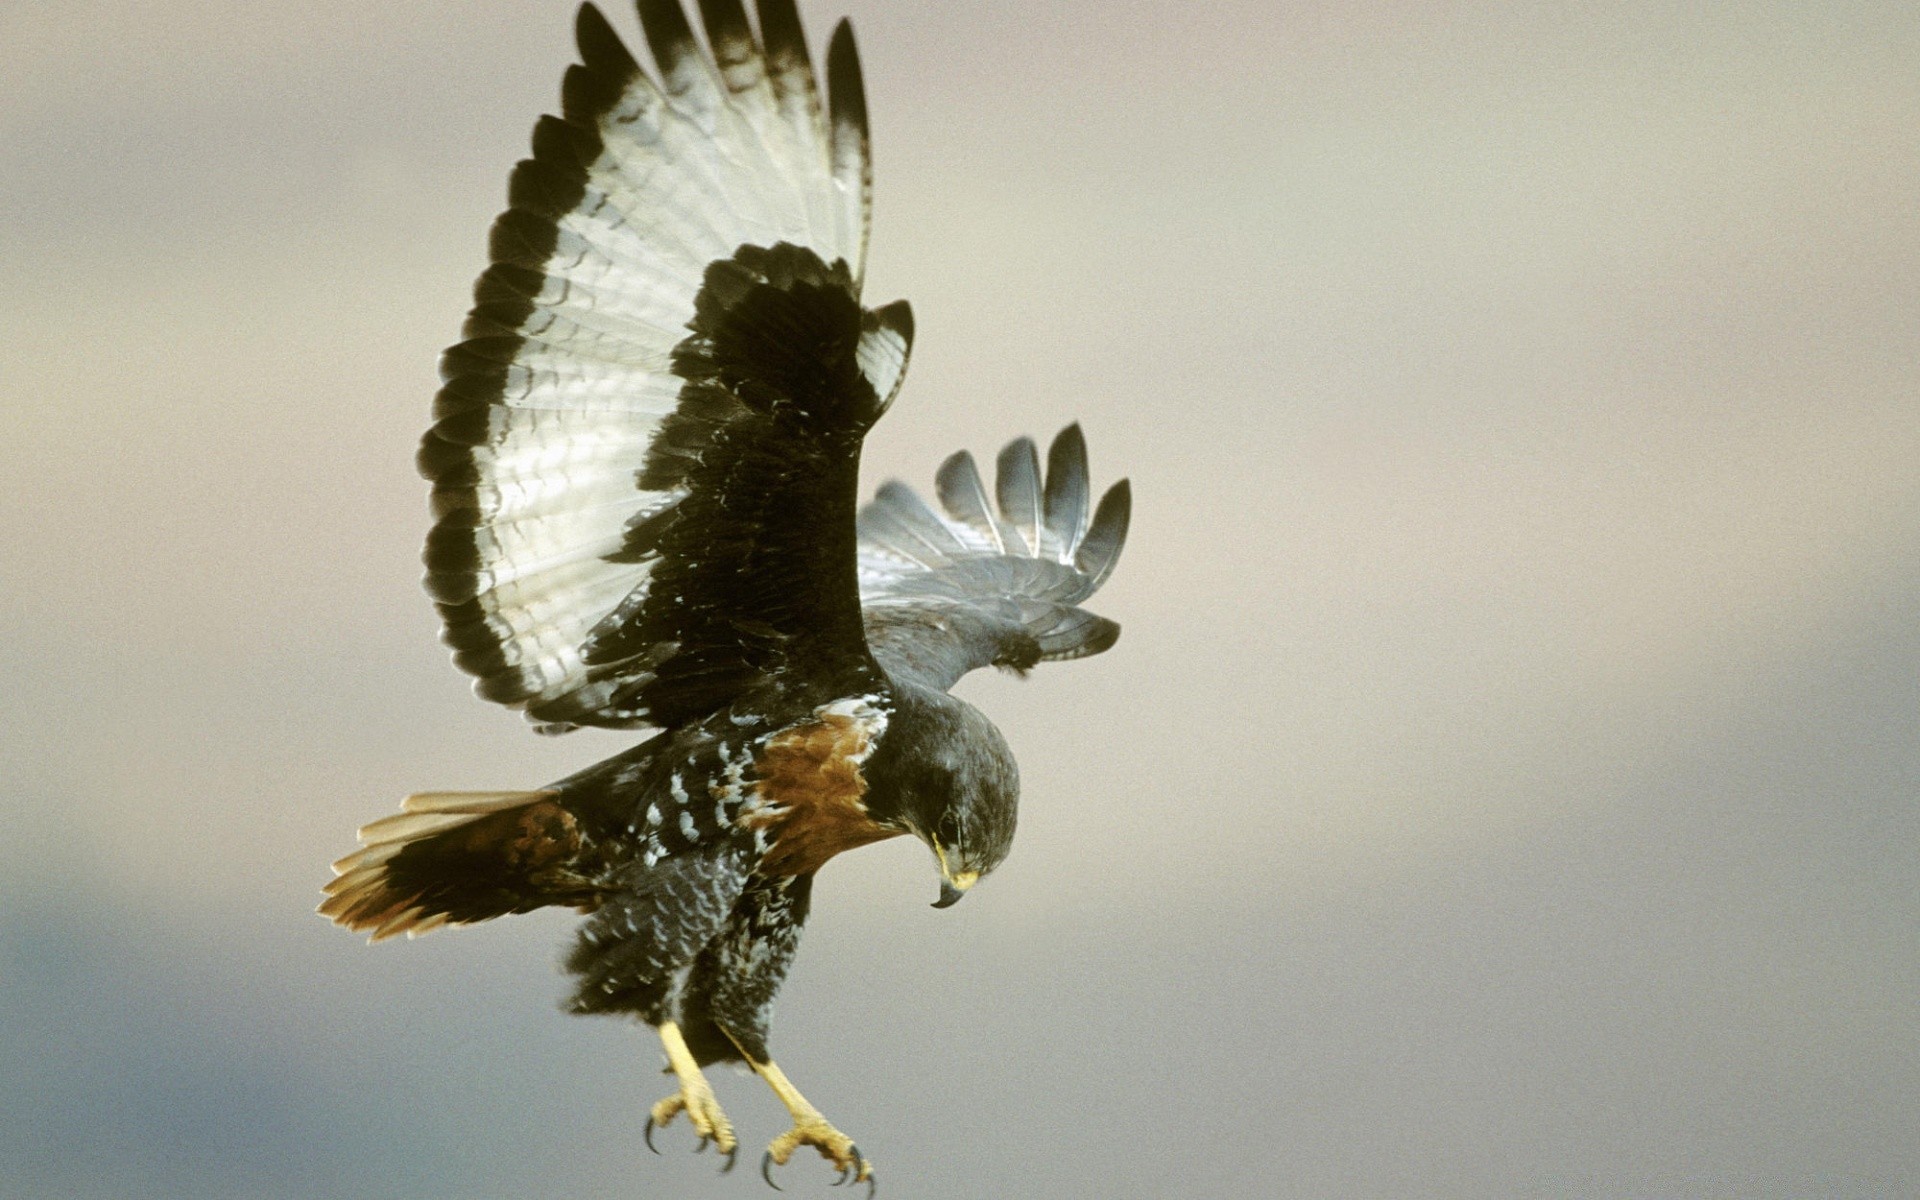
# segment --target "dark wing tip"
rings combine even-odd
[[[1037,635],[1037,640],[1047,661],[1061,661],[1088,657],[1108,650],[1118,639],[1120,628],[1117,622],[1076,607],[1059,610],[1053,623]]]
[[[1003,518],[1016,530],[1025,543],[1024,552],[1030,556],[1038,553],[1040,545],[1039,531],[1042,523],[1042,485],[1037,447],[1031,438],[1023,436],[1010,441],[1000,452],[996,461],[995,496]]]
[[[1093,519],[1076,552],[1075,567],[1090,579],[1089,591],[1098,588],[1113,571],[1125,542],[1130,521],[1131,497],[1130,480],[1123,478],[1107,490],[1096,507]]]
[[[936,495],[950,516],[990,539],[995,551],[1005,553],[1004,541],[993,515],[993,508],[971,452],[963,449],[948,457],[940,466],[936,475]]]
[[[637,0],[636,6],[644,35],[662,77],[669,80],[676,75],[678,66],[691,56],[699,55],[699,46],[679,0]]]
[[[965,471],[973,475],[977,480],[978,474],[971,451],[962,448],[949,455],[941,464],[936,473],[936,479],[942,479],[948,477],[950,473]]]
[[[1077,421],[1061,430],[1049,447],[1044,488],[1044,505],[1046,525],[1059,543],[1062,555],[1072,555],[1086,521],[1091,488],[1086,443]]]
[[[1083,656],[1089,656],[1105,652],[1117,643],[1121,632],[1120,624],[1107,618],[1101,617],[1093,633],[1088,636],[1084,644]]]
[[[581,63],[568,69],[562,82],[562,110],[568,120],[589,128],[595,125],[599,117],[613,108],[629,83],[641,73],[639,65],[602,12],[593,3],[584,3],[576,13],[575,36]]]
[[[584,65],[597,69],[610,68],[618,72],[638,67],[625,45],[623,41],[599,8],[589,0],[578,8],[575,23],[575,37]]]
[[[1130,522],[1131,500],[1131,490],[1130,479],[1123,477],[1109,488],[1102,498],[1096,511],[1096,521],[1105,520],[1112,525],[1112,538],[1116,545],[1116,554],[1119,545],[1124,543]]]
[[[795,54],[804,60],[807,56],[804,28],[794,0],[755,0],[761,39],[769,55],[776,53]]]
[[[863,141],[868,137],[868,117],[861,64],[850,19],[842,18],[834,29],[827,54],[827,73],[829,108],[835,127],[853,126]]]
[[[748,55],[754,52],[753,36],[741,0],[699,0],[699,8],[710,45],[714,48],[716,59],[724,67],[730,64],[722,58],[738,47]]]
[[[1031,437],[1023,435],[1011,440],[1003,446],[996,458],[996,466],[998,470],[1007,471],[1011,470],[1025,472],[1030,462],[1033,466],[1037,475],[1038,454],[1036,445]]]
[[[1081,476],[1086,474],[1088,458],[1085,438],[1078,421],[1066,425],[1056,436],[1049,447],[1048,466],[1050,472],[1058,467],[1064,467],[1070,472],[1076,469]]]
[[[913,315],[910,303],[903,299],[891,302],[873,311],[874,316],[880,325],[899,334],[910,347],[913,341],[915,328]]]

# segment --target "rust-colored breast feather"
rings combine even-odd
[[[756,760],[758,808],[745,823],[771,832],[771,844],[760,869],[775,875],[810,875],[838,853],[896,835],[900,831],[884,827],[870,820],[864,801],[867,785],[859,767],[872,749],[872,727],[852,715],[826,713],[774,735]]]

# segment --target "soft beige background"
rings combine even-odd
[[[964,686],[1004,726],[1026,769],[1022,840],[1007,867],[960,908],[936,914],[930,864],[895,842],[828,869],[775,1041],[790,1072],[879,1162],[886,1197],[1890,1197],[1920,1193],[1920,19],[1909,3],[1538,5],[809,2],[814,45],[851,9],[865,50],[879,164],[871,298],[911,297],[921,332],[907,393],[870,443],[869,472],[925,482],[942,455],[1083,420],[1100,478],[1133,477],[1133,543],[1100,605],[1128,630],[1100,660]],[[30,1198],[762,1196],[751,1166],[722,1181],[676,1129],[657,1160],[638,1141],[658,1057],[634,1030],[555,1015],[565,918],[547,915],[372,950],[309,915],[328,860],[409,789],[538,785],[623,743],[598,734],[546,741],[465,693],[415,583],[425,497],[409,458],[512,163],[571,55],[565,2],[27,1],[0,8],[0,788],[0,1196]],[[754,1150],[784,1124],[757,1082],[723,1076],[721,1094]],[[817,1162],[789,1169],[789,1192],[814,1195],[830,1176]]]

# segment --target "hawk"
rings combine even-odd
[[[931,849],[945,908],[1004,860],[1014,835],[1019,773],[1006,741],[982,713],[947,692],[968,671],[1090,656],[1115,644],[1118,625],[1077,607],[1107,579],[1123,546],[1131,502],[1123,480],[1093,504],[1083,437],[1069,425],[1041,456],[1025,437],[1000,451],[992,491],[964,450],[937,470],[938,510],[896,481],[857,505],[862,438],[895,398],[908,363],[914,324],[904,301],[866,309],[861,299],[870,207],[869,135],[861,71],[850,25],[839,23],[826,54],[824,103],[793,0],[759,0],[753,24],[739,0],[700,0],[705,49],[676,0],[637,2],[655,72],[644,70],[592,3],[577,13],[579,60],[564,76],[562,113],[534,126],[531,156],[516,165],[461,341],[444,353],[433,421],[417,455],[436,517],[423,556],[446,643],[481,697],[520,710],[545,733],[586,726],[650,732],[634,747],[537,791],[417,794],[358,833],[362,848],[338,861],[320,913],[375,940],[560,905],[586,913],[569,956],[572,1012],[636,1017],[656,1028],[678,1089],[650,1109],[646,1138],[680,1114],[732,1160],[739,1142],[701,1068],[741,1060],[769,1084],[794,1121],[764,1155],[762,1173],[812,1145],[848,1178],[873,1182],[872,1163],[791,1084],[768,1050],[771,1005],[796,950],[815,873],[840,852],[908,833]]]

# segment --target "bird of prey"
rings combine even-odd
[[[760,0],[751,24],[740,0],[699,0],[705,48],[676,0],[638,0],[654,71],[641,66],[592,3],[577,14],[579,61],[564,75],[562,114],[535,125],[531,156],[516,165],[461,341],[444,353],[433,423],[418,452],[436,516],[423,555],[445,642],[481,697],[518,709],[547,733],[587,726],[650,732],[634,747],[537,791],[417,794],[359,832],[362,848],[338,861],[321,913],[378,939],[561,905],[586,913],[566,963],[576,980],[571,1011],[636,1017],[656,1028],[678,1089],[650,1109],[646,1137],[681,1113],[732,1161],[739,1142],[701,1067],[743,1060],[782,1100],[794,1124],[768,1146],[762,1173],[812,1145],[848,1179],[873,1181],[872,1163],[790,1083],[768,1050],[770,1007],[795,952],[815,874],[837,853],[906,833],[932,850],[944,908],[1003,862],[1014,834],[1019,774],[1006,741],[982,713],[947,692],[968,671],[1088,656],[1113,645],[1119,626],[1077,607],[1107,579],[1123,546],[1130,506],[1125,480],[1093,504],[1083,435],[1070,425],[1041,457],[1025,437],[1000,452],[992,492],[965,451],[936,472],[937,510],[897,482],[857,505],[862,438],[894,399],[907,365],[914,324],[904,301],[869,309],[861,301],[870,205],[869,135],[861,71],[849,25],[837,26],[825,58],[824,102],[793,0]]]

